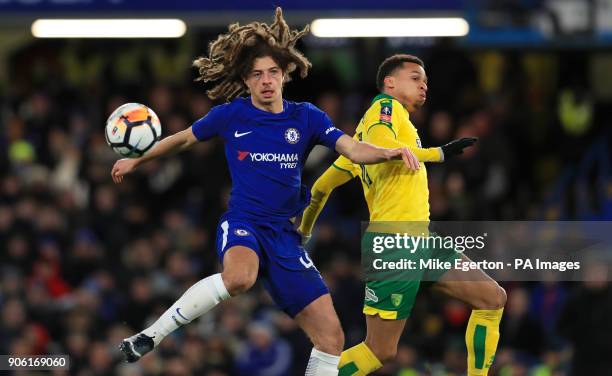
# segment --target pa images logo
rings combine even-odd
[[[285,132],[284,136],[286,141],[291,144],[295,144],[299,142],[300,136],[300,134],[298,130],[294,128],[288,128]]]

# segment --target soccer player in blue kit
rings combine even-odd
[[[294,228],[292,219],[300,214],[309,202],[309,192],[301,183],[301,171],[311,149],[319,143],[331,148],[358,164],[380,163],[392,159],[403,159],[408,171],[419,169],[418,159],[406,148],[386,149],[356,141],[335,128],[327,115],[310,103],[295,103],[282,99],[283,84],[289,80],[289,73],[297,69],[302,77],[306,76],[310,63],[294,46],[297,40],[307,32],[290,30],[277,7],[275,22],[271,25],[255,22],[244,26],[234,25],[209,46],[209,55],[194,61],[202,81],[220,81],[207,94],[213,99],[221,98],[232,101],[212,108],[206,116],[196,121],[190,128],[163,139],[148,153],[140,158],[118,160],[111,170],[112,178],[117,183],[144,162],[188,148],[197,142],[221,136],[225,143],[225,153],[233,184],[228,210],[221,218],[217,233],[216,247],[224,272],[204,278],[191,287],[150,327],[122,342],[120,348],[129,362],[135,361],[158,345],[169,333],[207,312],[223,300],[246,291],[253,285],[260,273],[265,287],[277,305],[294,319],[310,338],[314,345],[305,375],[337,375],[337,367],[344,343],[344,336],[328,290],[316,268],[301,245],[301,238]],[[250,93],[249,97],[236,97],[246,91]]]

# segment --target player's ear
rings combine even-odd
[[[386,76],[384,79],[384,86],[390,88],[394,88],[395,86],[395,78],[392,76]]]

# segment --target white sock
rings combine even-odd
[[[306,369],[305,376],[334,376],[338,375],[338,365],[341,357],[325,353],[313,348],[308,364]]]
[[[187,324],[210,310],[222,301],[230,297],[221,277],[220,273],[202,279],[192,286],[166,311],[161,315],[159,319],[148,328],[141,332],[152,338],[156,347],[167,335],[181,326]]]

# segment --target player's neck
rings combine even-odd
[[[395,91],[387,89],[385,90],[383,90],[382,93],[383,94],[392,98],[398,101],[404,105],[403,101],[401,100],[400,96],[396,95]]]
[[[407,105],[400,95],[396,95],[396,93],[390,90],[383,90],[382,93],[391,97],[395,99],[400,102],[405,109],[410,113],[413,112],[413,111],[409,105]]]
[[[251,101],[254,107],[264,111],[269,112],[276,114],[282,113],[283,111],[283,102],[282,98],[279,99],[269,103],[262,103],[256,100],[254,99],[256,98],[251,97]]]

